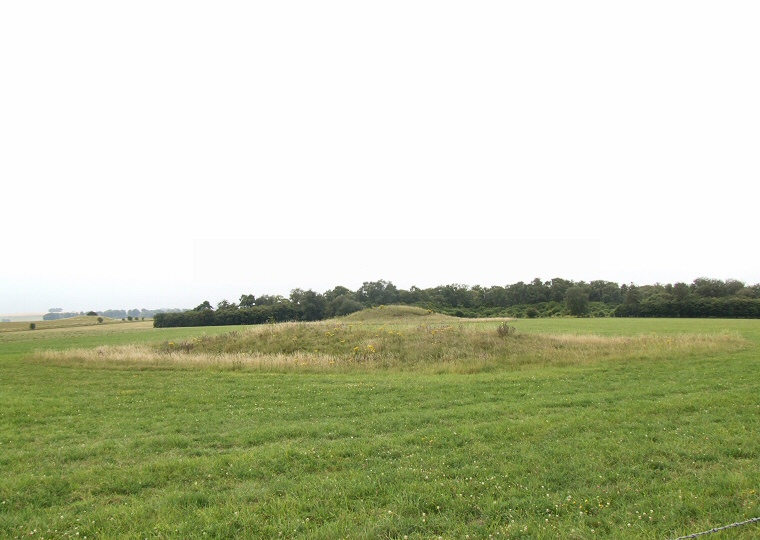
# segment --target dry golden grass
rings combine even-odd
[[[205,367],[228,369],[250,368],[259,369],[272,369],[314,367],[328,368],[337,361],[333,355],[297,352],[292,354],[236,353],[198,353],[178,351],[164,353],[143,345],[128,345],[126,346],[106,346],[95,349],[80,349],[35,351],[33,358],[57,365],[86,365],[106,367],[159,368],[172,368],[179,369]]]

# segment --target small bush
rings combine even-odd
[[[29,326],[30,330],[35,330],[36,328],[36,323],[31,322]]]
[[[504,337],[513,336],[516,332],[516,328],[507,324],[507,322],[502,322],[497,328],[497,332],[498,336],[504,338]]]

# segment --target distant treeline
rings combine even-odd
[[[103,311],[75,312],[65,312],[55,309],[43,315],[43,319],[48,321],[68,318],[77,316],[96,315],[109,318],[120,319],[124,319],[130,317],[134,319],[143,318],[153,318],[156,314],[161,313],[181,312],[186,310],[171,308],[169,309],[157,309],[153,310],[143,309],[121,310],[117,309],[111,309]]]
[[[578,282],[557,278],[547,281],[536,278],[529,283],[521,282],[506,286],[483,287],[454,284],[425,289],[412,287],[408,290],[399,289],[388,281],[365,282],[356,292],[340,286],[323,293],[294,289],[288,298],[280,296],[243,294],[237,304],[223,299],[215,308],[207,301],[189,311],[154,314],[154,327],[235,325],[291,321],[313,321],[345,315],[368,307],[393,304],[411,305],[461,317],[545,317],[565,315],[603,317],[691,317],[760,318],[760,284],[749,286],[740,281],[699,278],[688,284],[621,285],[607,281]]]

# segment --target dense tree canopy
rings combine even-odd
[[[522,281],[511,285],[487,287],[452,284],[423,289],[413,286],[408,290],[399,289],[389,281],[365,282],[356,292],[340,285],[321,294],[312,290],[293,289],[290,296],[242,294],[238,305],[223,299],[215,308],[206,300],[191,311],[155,314],[154,326],[198,326],[232,324],[256,324],[285,321],[312,321],[349,314],[368,307],[391,304],[415,305],[440,312],[465,317],[509,316],[514,317],[541,317],[566,315],[604,317],[705,317],[760,318],[760,284],[748,286],[740,281],[699,278],[688,284],[684,283],[644,285],[624,284],[598,280],[589,283],[555,278],[545,281],[537,278],[528,283]]]

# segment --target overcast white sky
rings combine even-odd
[[[67,310],[193,307],[203,301],[238,300],[241,294],[287,294],[295,287],[323,292],[340,284],[354,290],[365,281],[387,279],[403,289],[456,283],[489,286],[556,277],[638,284],[688,282],[700,276],[760,283],[757,237],[760,149],[760,3],[753,1],[395,1],[42,1],[0,2],[0,166],[3,240],[0,255],[0,313]]]

